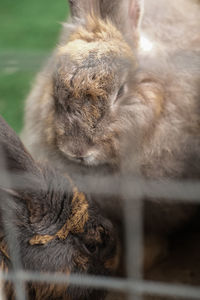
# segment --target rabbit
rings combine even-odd
[[[165,1],[117,0],[111,1],[103,0],[69,1],[71,12],[71,21],[65,26],[60,43],[47,65],[37,78],[36,83],[26,102],[25,121],[22,138],[32,155],[53,165],[61,171],[70,170],[71,174],[77,173],[91,177],[120,174],[161,181],[171,179],[179,180],[198,179],[200,174],[199,104],[200,62],[200,8],[198,2],[191,0]],[[195,214],[196,208],[185,204],[181,205],[174,200],[169,203],[160,199],[150,199],[146,198],[144,208],[144,227],[147,232],[169,233],[180,227]],[[114,201],[104,201],[101,196],[99,201],[105,210],[115,207],[112,217],[116,214],[119,221],[122,217],[121,213],[123,205],[117,197]],[[92,186],[98,185],[98,178],[96,183],[92,181]]]
[[[200,91],[199,87],[200,79],[200,7],[198,1],[180,0],[150,0],[146,1],[136,0],[84,0],[70,0],[71,20],[64,27],[59,46],[55,50],[44,70],[39,74],[35,84],[26,102],[25,117],[25,124],[22,134],[22,139],[34,157],[54,166],[63,174],[67,169],[73,179],[79,175],[78,183],[89,190],[97,188],[103,194],[96,195],[95,199],[110,220],[119,222],[118,232],[125,221],[123,192],[118,192],[123,185],[123,176],[157,181],[199,179],[200,173],[199,105]],[[143,270],[150,270],[155,263],[165,258],[170,250],[167,237],[184,229],[196,215],[198,208],[196,204],[179,203],[176,199],[151,199],[147,194],[143,202],[144,259]],[[110,176],[115,180],[116,175],[122,178],[116,185],[114,192],[119,197],[105,196],[104,190],[109,190],[110,181],[101,183],[99,178]],[[126,253],[122,242],[122,254]],[[116,296],[110,295],[111,299],[116,299]],[[137,212],[132,212],[134,216]]]
[[[12,214],[12,224],[16,226],[17,234],[17,241],[20,251],[20,256],[23,269],[29,271],[63,273],[70,276],[71,272],[82,275],[87,274],[103,275],[107,276],[115,273],[119,263],[120,252],[118,235],[112,222],[106,218],[97,205],[90,196],[80,192],[68,175],[62,175],[48,165],[37,163],[27,151],[16,134],[0,116],[0,149],[1,153],[0,162],[1,177],[0,190],[0,268],[6,272],[12,269],[12,259],[8,246],[8,238],[5,224],[9,224],[8,215]],[[58,285],[54,284],[27,282],[26,287],[27,299],[77,299],[104,299],[105,291],[98,291],[87,288],[63,284]],[[14,299],[14,291],[10,282],[5,282],[5,292],[8,299]],[[10,181],[5,180],[4,171]]]

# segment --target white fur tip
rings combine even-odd
[[[154,46],[152,41],[151,41],[146,37],[143,35],[141,35],[140,40],[140,49],[145,52],[149,52],[153,50]]]

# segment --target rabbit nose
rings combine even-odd
[[[75,157],[76,160],[81,162],[85,162],[83,161],[88,157]]]
[[[61,152],[70,160],[73,161],[90,165],[91,164],[95,164],[96,160],[97,153],[96,153],[97,151],[93,149],[94,150],[84,149],[70,149],[69,145],[66,149],[66,147],[60,147]]]
[[[75,158],[77,161],[82,162],[88,163],[92,161],[94,158],[92,154],[90,154],[86,156],[81,156],[77,157],[79,156],[75,157]]]
[[[59,147],[63,154],[68,157],[68,158],[72,160],[77,160],[82,161],[85,159],[83,158],[87,156],[88,155],[84,152],[87,152],[83,149],[72,149],[74,148],[69,146],[71,145],[68,145],[68,147],[63,146]]]
[[[78,155],[73,154],[69,153],[66,153],[66,154],[70,160],[75,160],[75,161],[83,163],[84,162],[89,162],[93,160],[93,156],[92,154],[84,155],[81,156],[80,154]]]
[[[65,151],[65,155],[70,159],[72,160],[76,160],[82,162],[84,161],[85,156],[81,156],[80,154],[78,155],[71,153]]]
[[[72,159],[80,163],[83,163],[87,165],[94,165],[96,161],[95,156],[93,153],[91,153],[85,156],[74,156]]]

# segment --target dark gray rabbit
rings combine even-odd
[[[1,153],[0,162],[1,179],[0,186],[0,269],[6,272],[12,270],[13,264],[8,245],[8,231],[4,229],[9,227],[12,231],[8,216],[12,214],[12,222],[15,226],[17,231],[17,243],[19,247],[23,270],[41,272],[55,272],[68,275],[75,273],[84,276],[85,274],[108,275],[114,274],[119,264],[120,251],[117,233],[113,225],[104,215],[92,199],[87,195],[79,191],[68,175],[62,176],[52,168],[34,161],[14,132],[0,116],[0,149]],[[59,285],[48,283],[27,282],[26,289],[28,299],[42,300],[47,299],[84,299],[104,299],[106,292],[64,284]],[[5,282],[4,289],[7,299],[14,299],[14,291],[10,282]],[[5,169],[10,182],[3,180]]]

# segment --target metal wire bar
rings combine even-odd
[[[1,281],[0,284],[0,300],[5,300],[5,297],[3,289],[3,281]]]
[[[83,192],[102,195],[103,197],[104,195],[111,196],[109,195],[118,196],[124,193],[127,198],[132,200],[134,198],[146,198],[153,199],[160,198],[164,200],[173,200],[173,202],[200,203],[200,181],[182,180],[164,180],[160,181],[152,180],[148,180],[141,178],[134,177],[134,178],[129,177],[125,177],[121,180],[121,184],[125,184],[127,189],[126,194],[123,189],[119,189],[118,185],[118,181],[116,181],[116,177],[108,176],[98,176],[99,187],[91,184],[85,191],[82,187]],[[32,175],[25,172],[21,175],[17,174],[9,174],[10,181],[11,179],[13,188],[34,188],[27,182],[26,178],[32,176]],[[92,176],[85,176],[82,179],[82,186],[89,181],[92,183],[94,179]],[[3,186],[9,188],[9,183],[8,185],[5,180]],[[79,181],[79,177],[77,175],[77,181]],[[4,176],[2,171],[1,173],[3,177]],[[0,187],[2,184],[0,181]],[[102,190],[102,186],[104,187]]]
[[[143,229],[142,222],[143,224],[142,209],[142,199],[139,197],[136,198],[134,195],[130,202],[126,197],[126,193],[130,194],[130,190],[132,190],[132,195],[133,193],[132,187],[130,187],[125,180],[122,185],[122,193],[124,197],[124,194],[126,199],[125,204],[125,221],[126,243],[126,250],[127,248],[126,259],[127,273],[129,278],[134,279],[138,279],[136,280],[142,279],[142,272],[143,250]],[[129,299],[140,300],[142,295],[135,293],[137,294],[130,293]],[[141,189],[140,185],[136,188]],[[136,194],[140,194],[137,191]]]
[[[69,275],[70,277],[58,274],[48,274],[17,271],[21,269],[20,260],[20,250],[15,248],[18,246],[16,229],[11,224],[7,227],[8,241],[10,250],[11,258],[14,264],[14,272],[10,272],[6,274],[1,272],[0,278],[6,280],[11,280],[15,284],[17,299],[20,300],[25,299],[25,294],[21,282],[32,281],[62,283],[70,283],[74,285],[87,286],[94,288],[103,288],[126,292],[134,296],[134,300],[139,298],[144,294],[164,296],[170,296],[179,297],[185,299],[200,299],[200,288],[183,285],[173,285],[162,283],[141,280],[142,230],[141,221],[142,223],[141,203],[141,199],[146,197],[151,198],[160,198],[168,200],[175,199],[179,202],[193,202],[200,203],[200,188],[199,181],[164,180],[160,181],[150,180],[134,177],[117,178],[112,176],[105,176],[97,178],[102,183],[98,186],[90,184],[90,191],[87,186],[86,192],[89,192],[104,195],[120,195],[126,198],[126,216],[127,222],[126,226],[128,242],[128,258],[127,262],[129,277],[128,279],[118,279],[88,276]],[[0,186],[6,188],[10,188],[12,181],[12,187],[30,188],[26,179],[33,175],[26,173],[22,175],[12,173],[8,174],[5,167],[1,168],[0,181]],[[93,177],[87,176],[80,179],[84,182],[93,181]],[[12,220],[12,216],[8,212],[3,216],[5,220]],[[119,178],[122,182],[122,189],[115,188]],[[2,155],[0,155],[0,164],[4,165]],[[7,207],[2,207],[5,212]]]
[[[8,279],[12,281],[16,284],[16,289],[18,297],[17,299],[24,299],[23,293],[18,291],[20,291],[21,287],[17,286],[17,283],[30,280],[43,282],[70,283],[74,285],[87,286],[95,288],[105,288],[120,291],[128,292],[134,295],[151,294],[165,296],[174,296],[189,299],[200,299],[200,288],[190,286],[178,285],[172,285],[148,281],[142,281],[140,275],[140,262],[137,267],[130,257],[135,257],[140,261],[141,230],[140,225],[141,220],[140,208],[136,209],[139,214],[137,222],[139,225],[133,235],[135,223],[130,226],[127,233],[127,237],[139,237],[138,241],[134,240],[135,243],[129,245],[129,252],[128,256],[129,272],[131,278],[127,279],[111,279],[101,277],[70,275],[70,277],[58,274],[45,274],[17,271],[6,274],[1,272],[0,277],[2,279]],[[126,184],[122,190],[122,194],[131,198],[131,206],[134,205],[134,210],[136,204],[133,199],[133,195],[139,197],[147,195],[151,197],[160,197],[169,199],[178,197],[182,201],[181,196],[186,201],[195,201],[199,202],[200,190],[199,182],[169,181],[164,182],[148,181],[139,179],[125,178],[124,180]],[[13,174],[8,179],[5,170],[0,175],[0,181],[2,186],[9,188],[11,179],[13,184],[14,179],[17,186],[25,188],[24,183],[24,176]],[[19,249],[16,253],[16,234],[13,239],[14,228],[12,228],[10,236],[11,240],[12,238],[10,251],[14,247],[12,254],[12,258],[14,262],[15,266],[19,267],[18,261]],[[109,177],[110,194],[116,191],[114,182],[112,177]],[[133,209],[127,206],[129,213],[131,213],[127,219],[131,225],[131,217],[134,219],[132,215]],[[106,189],[102,190],[94,191],[98,193],[107,193]],[[25,174],[25,176],[30,175],[31,174]],[[108,178],[105,179],[108,183]],[[11,220],[13,219],[9,216]]]
[[[125,204],[127,251],[127,261],[128,279],[117,279],[105,277],[93,276],[83,276],[72,274],[68,276],[56,273],[52,274],[23,271],[20,261],[20,251],[17,239],[18,233],[12,221],[13,219],[12,213],[6,208],[12,199],[8,197],[4,201],[0,201],[0,206],[6,214],[2,214],[2,219],[8,239],[8,245],[10,250],[10,254],[14,270],[7,273],[0,271],[0,280],[8,280],[12,281],[15,287],[17,300],[25,300],[25,293],[23,283],[30,281],[50,283],[63,283],[75,285],[93,288],[98,288],[127,292],[134,296],[134,300],[139,299],[145,294],[159,296],[177,297],[188,300],[196,299],[200,299],[200,287],[196,287],[180,284],[175,285],[164,283],[142,280],[141,273],[142,249],[143,240],[142,233],[142,199],[147,198],[159,198],[170,201],[173,199],[172,206],[174,202],[200,203],[200,181],[195,181],[165,180],[159,181],[128,177],[121,179],[122,189],[117,188],[116,178],[109,176],[104,176],[97,179],[102,182],[99,186],[90,184],[84,192],[102,195],[112,195],[121,196],[126,199]],[[0,57],[0,63],[1,73],[10,73],[23,70],[32,72],[41,66],[42,62],[46,59],[48,53],[44,52],[40,53],[33,52],[21,53],[16,54],[5,51]],[[0,186],[9,188],[11,180],[15,187],[29,188],[27,181],[23,179],[32,174],[8,174],[5,165],[0,174]],[[179,54],[173,58],[175,63],[181,72],[188,68],[194,72],[199,72],[199,52],[191,58],[191,53],[186,53],[180,56]],[[84,176],[81,180],[84,186],[83,180],[92,182],[94,177]],[[2,153],[0,151],[0,164],[4,165]],[[0,293],[0,300],[5,297]],[[77,175],[78,182],[80,177]]]
[[[177,297],[185,299],[200,299],[200,288],[187,285],[179,284],[170,284],[144,280],[120,279],[116,279],[112,278],[96,276],[90,276],[86,275],[84,276],[72,274],[69,276],[63,274],[53,273],[43,273],[24,271],[12,272],[6,273],[0,271],[0,279],[3,280],[15,281],[17,275],[19,280],[26,282],[31,281],[36,282],[40,282],[60,284],[68,284],[94,288],[95,289],[106,289],[116,291],[122,291],[136,294],[135,293],[143,295],[168,296]]]
[[[21,50],[15,50],[15,51],[8,49],[7,50],[3,49],[0,54],[0,68],[7,68],[11,66],[17,66],[19,70],[30,70],[34,69],[34,70],[40,66],[44,65],[44,63],[51,54],[51,51],[42,51],[36,50],[32,51],[28,50],[25,51]],[[200,51],[194,51],[188,50],[183,52],[183,51],[178,52],[173,56],[172,56],[171,60],[176,67],[179,71],[183,71],[186,69],[191,71],[189,72],[199,73],[200,65],[199,57],[200,55]]]

